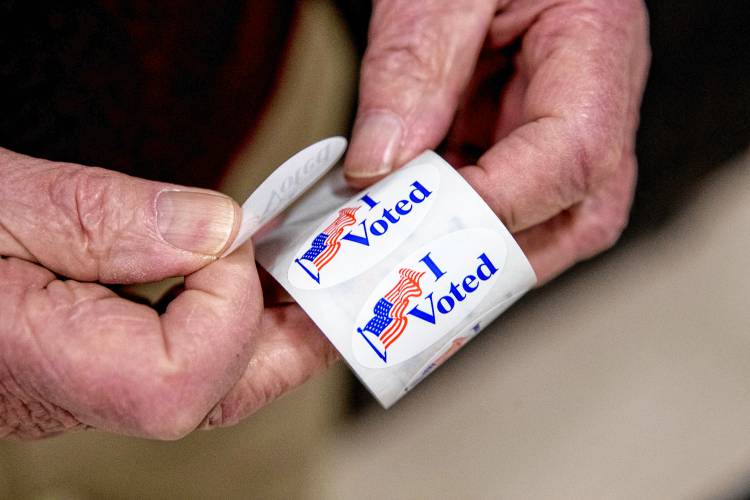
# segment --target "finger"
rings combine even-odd
[[[0,290],[0,316],[11,321],[1,326],[0,347],[3,353],[12,353],[5,361],[26,397],[36,397],[48,407],[61,408],[85,425],[112,432],[163,439],[179,438],[196,428],[222,396],[227,393],[243,373],[250,358],[253,335],[260,331],[262,301],[251,248],[247,244],[230,256],[215,262],[186,278],[185,291],[174,300],[160,318],[150,307],[126,301],[100,285],[70,281],[50,281],[44,288],[4,287]],[[30,263],[16,259],[6,259],[0,262],[5,265],[37,267]]]
[[[557,3],[533,16],[534,22],[525,34],[514,77],[503,92],[500,104],[505,119],[520,125],[506,136],[507,123],[498,123],[499,141],[480,158],[476,165],[463,169],[462,173],[514,232],[539,224],[581,201],[617,168],[623,156],[632,152],[638,109],[648,60],[642,48],[647,45],[645,13],[631,2],[618,3],[616,8],[602,1],[583,8],[581,2]]]
[[[345,172],[350,183],[356,186],[363,186],[376,180],[428,148],[434,148],[444,137],[450,125],[459,97],[470,78],[494,11],[495,1],[471,0],[413,2],[409,0],[382,0],[375,3],[370,28],[368,47],[363,60],[361,72],[359,106],[351,143],[345,162]]]
[[[618,239],[626,224],[634,189],[636,168],[634,157],[629,157],[623,161],[616,174],[609,179],[595,192],[578,205],[562,212],[545,222],[513,235],[529,260],[538,278],[539,287],[576,263],[591,257],[613,246]]]
[[[259,337],[257,345],[250,363],[241,379],[209,415],[204,423],[203,428],[210,428],[233,425],[293,388],[303,383],[338,359],[338,353],[331,344],[298,305],[285,305],[266,309],[263,322],[263,334]]]
[[[239,206],[228,197],[215,192],[144,180],[101,169],[38,160],[0,149],[0,255],[14,256],[36,262],[59,274],[82,281],[99,281],[107,283],[126,283],[155,281],[166,277],[189,274],[217,258],[235,237],[241,218]]]
[[[508,111],[506,106],[500,113],[498,89],[505,87],[512,74],[512,63],[510,58],[505,52],[483,50],[480,56],[472,78],[460,102],[448,135],[440,145],[439,152],[450,164],[458,166],[475,165],[481,156],[498,141],[498,122],[503,122],[504,126],[510,126],[509,120],[505,119]]]

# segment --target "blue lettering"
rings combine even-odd
[[[433,293],[431,292],[426,298],[429,302],[431,309],[431,313],[424,312],[416,305],[407,313],[434,325],[436,322],[435,307],[433,299]]]
[[[369,247],[369,236],[366,224],[366,219],[357,225],[362,227],[362,232],[364,236],[355,235],[352,230],[341,238],[343,240],[349,241],[363,245]]]
[[[481,263],[477,269],[477,275],[481,281],[485,281],[494,275],[498,270],[495,266],[490,260],[485,253],[484,253],[479,256]]]
[[[476,291],[479,286],[479,281],[487,281],[499,270],[484,252],[478,257],[479,263],[476,274],[467,274],[460,283],[451,282],[447,293],[436,300],[432,292],[424,298],[425,303],[421,309],[419,303],[406,313],[431,324],[436,325],[436,310],[443,315],[449,314],[455,307],[458,302],[462,302],[470,294]],[[426,264],[428,268],[436,277],[435,281],[446,273],[439,268],[429,253],[419,261]]]
[[[389,229],[391,224],[395,224],[401,220],[401,216],[408,215],[413,209],[413,203],[417,204],[422,202],[433,193],[426,188],[418,181],[414,181],[411,185],[413,188],[409,194],[407,199],[403,199],[397,202],[394,208],[384,208],[380,217],[373,222],[369,223],[369,229],[367,218],[356,226],[361,226],[361,231],[359,235],[355,233],[360,227],[354,228],[341,238],[344,241],[348,241],[369,247],[369,235],[380,236],[385,234]],[[381,203],[374,200],[368,193],[360,198],[371,210]],[[437,279],[439,276],[436,272],[442,273],[436,265],[432,270]],[[391,211],[395,211],[396,215]]]
[[[450,292],[450,293],[456,300],[460,302],[464,300],[466,297],[466,295],[462,295],[456,283],[451,283]]]
[[[478,284],[474,285],[473,285],[476,281],[476,277],[472,275],[468,275],[468,276],[464,278],[462,285],[463,285],[463,289],[468,293],[472,293],[473,292],[478,288]]]
[[[390,211],[390,209],[384,209],[383,214],[384,218],[390,222],[390,223],[394,223],[399,222],[400,218],[393,215]]]
[[[416,181],[411,184],[414,188],[410,193],[409,198],[415,203],[420,203],[424,201],[428,197],[433,193],[427,189],[418,181]],[[418,195],[421,193],[421,196]]]
[[[370,210],[372,210],[375,206],[379,204],[379,202],[373,200],[368,194],[365,195],[363,197],[359,199],[364,202],[369,206]]]
[[[443,314],[447,314],[452,310],[455,305],[455,303],[453,299],[450,295],[446,295],[438,300],[437,310]]]
[[[409,202],[408,200],[400,200],[400,201],[396,203],[395,210],[398,214],[402,215],[406,215],[412,210],[412,206]]]
[[[432,273],[435,277],[435,282],[446,273],[441,270],[433,260],[430,255],[431,252],[427,252],[429,253],[419,261],[424,263]]]
[[[388,228],[388,224],[381,219],[379,219],[372,223],[370,230],[374,236],[379,236],[387,232]]]

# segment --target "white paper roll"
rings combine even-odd
[[[339,351],[354,372],[384,407],[389,407],[537,283],[534,272],[513,237],[482,199],[449,164],[430,150],[371,187],[355,195],[346,187],[341,168],[329,173],[282,214],[279,225],[256,241],[256,258],[296,300]]]

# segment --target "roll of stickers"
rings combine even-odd
[[[368,189],[355,194],[347,188],[340,167],[325,175],[279,216],[271,229],[255,240],[257,261],[286,289],[325,334],[357,376],[384,407],[391,406],[536,284],[536,277],[521,249],[496,215],[456,171],[437,154],[429,150]],[[290,172],[299,172],[305,164],[319,176],[342,156],[345,145],[339,137],[316,144],[295,156],[297,161],[285,164]],[[297,195],[312,182],[297,182]],[[261,216],[251,215],[256,231]],[[256,202],[254,212],[268,211]]]

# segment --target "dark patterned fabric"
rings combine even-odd
[[[101,166],[143,177],[212,187],[223,168],[256,122],[270,93],[292,23],[295,2],[271,0],[220,0],[209,2],[182,0],[162,2],[113,0],[66,2],[0,1],[0,146],[34,156]]]

